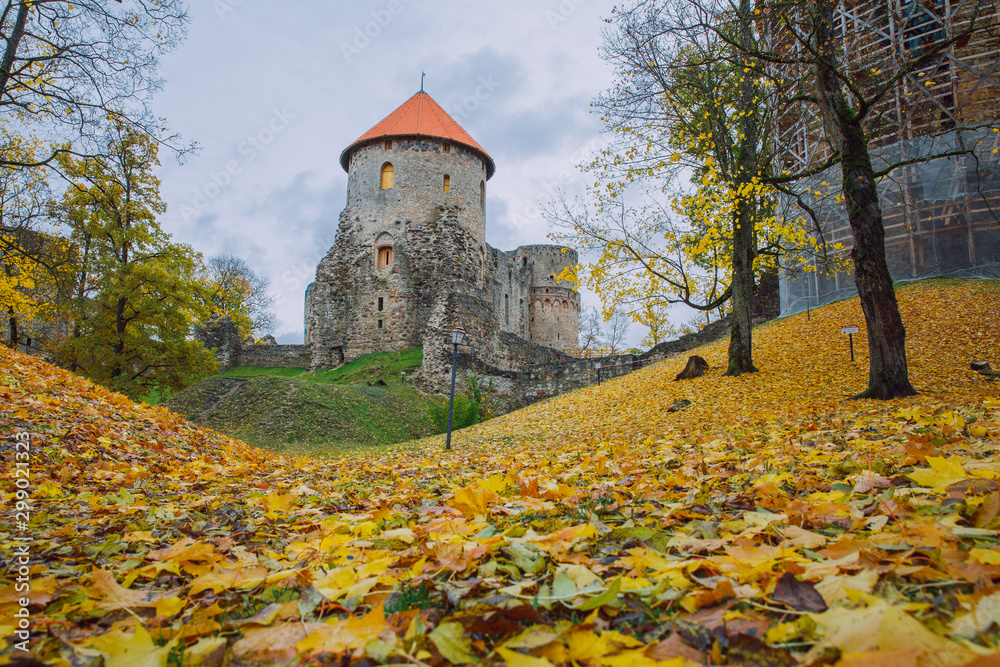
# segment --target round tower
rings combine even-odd
[[[580,295],[574,284],[558,279],[563,270],[578,265],[578,253],[573,250],[553,245],[520,246],[514,253],[524,267],[531,270],[531,299],[529,309],[529,325],[530,339],[539,344],[566,351],[575,350],[578,346],[580,304]]]
[[[384,247],[388,248],[393,238],[402,232],[401,226],[409,221],[421,222],[440,206],[462,208],[461,224],[485,249],[485,221],[486,185],[496,169],[493,160],[427,93],[420,91],[343,151],[340,158],[341,165],[349,173],[347,210],[361,223],[360,232],[377,238],[384,234]]]

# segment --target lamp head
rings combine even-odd
[[[453,345],[460,345],[463,341],[466,334],[465,330],[461,327],[456,327],[451,333],[451,341]]]

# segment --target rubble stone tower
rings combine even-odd
[[[343,151],[339,161],[348,174],[347,206],[341,214],[335,243],[317,268],[316,281],[307,289],[305,317],[306,343],[312,347],[313,368],[327,367],[374,352],[392,351],[423,344],[429,329],[461,325],[473,332],[480,356],[504,366],[499,336],[504,332],[550,347],[567,350],[576,346],[579,314],[579,294],[565,282],[557,287],[553,278],[564,266],[577,262],[577,254],[557,246],[529,246],[506,254],[485,243],[487,183],[496,170],[491,156],[422,89]],[[536,280],[544,272],[544,288],[559,291],[558,327],[548,324],[550,312],[535,312]],[[531,323],[534,317],[540,325],[536,335]],[[544,268],[535,269],[536,262],[544,257]]]

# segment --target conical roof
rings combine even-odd
[[[390,137],[415,136],[431,137],[450,141],[462,145],[479,153],[486,163],[487,179],[491,177],[495,171],[494,161],[479,144],[435,101],[425,91],[420,91],[354,142],[343,151],[340,160],[345,171],[349,171],[350,154],[360,145]]]

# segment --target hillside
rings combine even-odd
[[[239,367],[201,381],[172,397],[164,405],[196,424],[275,452],[308,455],[329,455],[421,438],[435,432],[427,412],[436,399],[422,394],[410,384],[401,381],[401,373],[412,374],[422,362],[422,349],[413,348],[397,353],[381,353],[366,356],[336,369],[314,372],[302,369]]]
[[[328,460],[278,457],[192,426],[164,409],[139,406],[30,357],[0,350],[0,425],[5,469],[14,471],[17,450],[12,433],[30,430],[31,525],[4,523],[5,567],[0,583],[0,637],[11,637],[0,655],[13,656],[18,602],[12,544],[29,544],[31,555],[31,654],[53,664],[159,665],[327,662],[339,664],[642,665],[991,665],[1000,662],[1000,518],[1000,385],[968,369],[978,359],[1000,368],[1000,282],[931,281],[899,287],[912,380],[921,395],[889,403],[845,400],[864,388],[867,371],[864,334],[855,338],[858,360],[851,364],[841,326],[864,323],[855,299],[755,329],[756,375],[722,379],[725,340],[697,351],[714,367],[708,377],[672,383],[684,360],[669,360],[613,381],[562,396],[455,434],[453,453],[443,453],[443,436]],[[16,502],[13,474],[6,474],[5,512]],[[683,398],[691,404],[673,413],[666,409]]]

